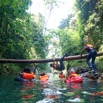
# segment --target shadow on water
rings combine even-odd
[[[99,95],[95,94],[98,92],[103,92],[103,84],[101,83],[85,81],[81,84],[65,84],[64,80],[57,78],[58,76],[51,75],[49,81],[44,83],[39,81],[40,80],[36,80],[33,82],[26,82],[22,83],[14,81],[14,77],[16,76],[0,76],[0,103],[102,103],[103,101],[103,94]],[[57,73],[56,75],[58,75]]]

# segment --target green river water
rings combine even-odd
[[[42,83],[38,80],[33,81],[35,82],[21,83],[13,80],[17,76],[12,76],[8,75],[10,76],[0,76],[0,103],[103,103],[103,95],[91,95],[95,92],[102,92],[103,90],[103,83],[98,83],[96,82],[83,80],[83,83],[81,84],[66,84],[64,81],[64,80],[59,79],[57,75],[50,75],[50,77],[49,81],[45,83]],[[48,94],[49,96],[45,95]],[[53,96],[50,95],[52,94]],[[46,93],[45,91],[46,89]],[[51,93],[52,92],[54,93]]]

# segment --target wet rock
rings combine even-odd
[[[103,74],[102,72],[97,81],[98,83],[102,82],[103,84]]]
[[[100,73],[98,73],[96,74],[90,71],[88,71],[88,72],[81,74],[82,77],[87,78],[88,80],[90,80],[90,81],[97,81],[97,82],[103,81],[103,77],[102,78]],[[102,75],[103,76],[103,75]]]
[[[89,68],[86,68],[81,66],[79,67],[73,67],[73,68],[77,74],[81,74],[89,71]]]

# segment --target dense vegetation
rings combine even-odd
[[[46,48],[47,45],[43,36],[42,17],[41,15],[41,20],[37,20],[37,17],[28,13],[27,12],[27,11],[31,4],[31,0],[4,0],[6,1],[0,0],[0,58],[13,59],[30,59],[41,58],[45,58],[46,54]],[[22,65],[22,64],[20,65],[21,64],[17,65],[18,68],[23,66]],[[1,66],[1,70],[3,68],[2,64]]]
[[[55,0],[45,0],[44,3],[47,8],[48,12],[49,12],[47,17],[45,17],[41,14],[37,15],[33,15],[27,12],[28,9],[32,3],[31,0],[0,0],[0,59],[29,59],[46,58],[48,54],[52,52],[53,55],[50,56],[53,58],[59,56],[66,52],[70,55],[73,55],[80,54],[82,48],[85,43],[91,43],[94,45],[98,52],[101,52],[103,49],[102,50],[103,44],[103,9],[103,0],[75,0],[74,10],[75,11],[71,14],[68,13],[68,15],[67,19],[61,21],[61,23],[59,27],[59,29],[53,30],[49,30],[45,32],[46,25],[48,21],[49,20],[45,18],[48,18],[51,14],[54,8],[60,4],[61,4],[59,1]],[[28,65],[30,66],[30,64],[0,64],[0,73],[4,72],[12,72],[10,73],[17,71],[21,68]],[[70,61],[68,63],[72,66],[74,66],[81,62],[81,61]],[[38,67],[43,69],[47,68],[47,64],[38,64]],[[102,63],[102,57],[101,57],[97,59],[97,63],[99,67],[100,64],[100,60]],[[47,47],[51,45],[53,47],[49,48],[51,47]],[[5,69],[3,68],[8,68],[7,67],[11,69]]]

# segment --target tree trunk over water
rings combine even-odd
[[[55,59],[55,61],[59,61],[61,59],[59,58],[55,58],[53,59],[54,58],[50,59],[45,58],[45,59],[29,60],[15,59],[0,59],[0,63],[40,63],[53,62],[54,60]],[[83,54],[85,55],[82,55],[82,58],[80,55],[70,56],[64,58],[64,61],[72,60],[83,59],[87,57],[87,54]],[[103,52],[99,53],[97,53],[97,56],[103,56]]]

